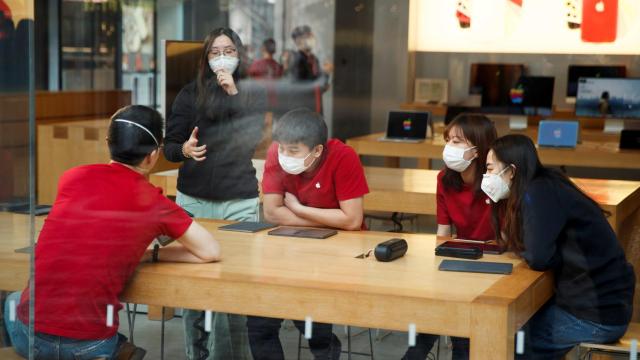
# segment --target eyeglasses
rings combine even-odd
[[[220,56],[221,53],[225,55],[226,56],[232,56],[237,54],[237,49],[234,47],[229,46],[222,49],[218,48],[213,48],[209,51],[209,55],[211,55],[215,57]]]

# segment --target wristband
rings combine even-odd
[[[153,263],[158,262],[158,258],[160,245],[159,244],[155,244],[153,249],[152,256],[152,261]]]
[[[183,144],[181,148],[182,155],[186,158],[191,158],[191,156],[185,152],[185,148],[186,142],[184,143]]]

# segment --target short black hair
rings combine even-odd
[[[276,43],[274,39],[270,38],[269,38],[265,40],[264,41],[262,45],[267,53],[271,54],[272,56],[276,51]]]
[[[325,121],[321,115],[306,108],[298,108],[290,111],[286,113],[279,119],[275,122],[272,136],[273,140],[283,144],[289,144],[302,143],[311,149],[318,145],[325,145],[328,137],[328,130]]]
[[[294,28],[291,34],[292,39],[295,40],[299,37],[303,35],[307,35],[311,34],[311,28],[307,25],[302,25]]]
[[[126,164],[134,166],[138,165],[142,162],[144,158],[161,145],[163,140],[163,118],[157,111],[148,107],[140,105],[131,105],[118,110],[111,118],[107,138],[111,159]],[[148,130],[150,134],[139,126],[141,126]]]

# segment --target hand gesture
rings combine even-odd
[[[206,145],[198,146],[198,141],[197,137],[198,133],[198,127],[195,127],[192,132],[188,140],[183,144],[182,148],[182,152],[185,157],[193,159],[197,161],[202,161],[206,158],[205,153],[206,155]]]
[[[221,70],[216,71],[216,75],[218,84],[223,88],[228,95],[237,95],[238,91],[236,86],[232,74],[231,74],[224,70],[220,69]]]

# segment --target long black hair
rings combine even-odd
[[[493,214],[492,219],[496,235],[500,244],[517,253],[521,253],[524,249],[522,226],[523,219],[521,211],[522,199],[529,185],[535,178],[546,177],[564,184],[574,189],[599,208],[598,204],[573,183],[566,175],[554,169],[543,166],[540,161],[534,143],[528,136],[518,135],[508,135],[498,138],[491,147],[496,160],[508,167],[516,168],[511,181],[509,197],[493,205],[492,210]]]
[[[242,60],[244,56],[245,49],[240,38],[231,28],[221,27],[213,30],[208,34],[203,43],[202,53],[200,58],[196,84],[197,95],[196,104],[199,113],[209,118],[214,118],[214,112],[224,111],[228,106],[227,102],[221,100],[225,98],[226,93],[221,86],[219,86],[215,75],[209,66],[208,55],[212,45],[216,38],[223,35],[229,37],[236,48],[239,62],[238,66],[232,75],[237,87],[239,86],[238,82],[243,68]]]

